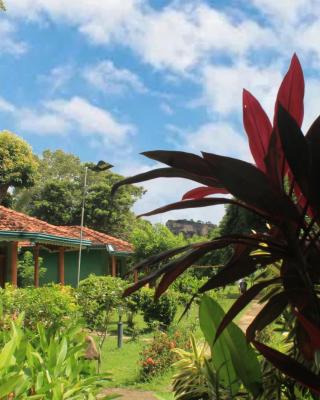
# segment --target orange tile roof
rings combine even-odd
[[[111,244],[117,252],[133,252],[133,245],[125,241],[106,234],[89,228],[87,227],[83,227],[83,238],[92,241],[92,245],[104,245]],[[80,226],[63,226],[63,228],[74,234],[79,238],[80,236]]]
[[[69,230],[65,229],[65,227],[57,226],[48,223],[20,212],[0,206],[0,231],[16,231],[34,233],[40,233],[52,235],[67,238],[77,239],[80,238]]]

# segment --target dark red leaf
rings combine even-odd
[[[272,126],[268,117],[258,101],[251,93],[244,89],[243,92],[243,119],[244,127],[248,136],[250,149],[256,164],[259,169],[264,172],[266,171],[264,160],[268,150],[270,138],[272,131]]]
[[[187,192],[183,195],[182,200],[199,199],[201,199],[209,195],[216,194],[228,194],[229,192],[225,189],[221,187],[215,187],[203,186],[191,190]]]
[[[215,340],[215,342],[223,331],[234,318],[265,288],[276,283],[281,280],[278,278],[262,281],[254,285],[250,288],[237,299],[226,313],[217,330]]]
[[[150,151],[141,153],[149,158],[163,163],[171,167],[183,170],[201,176],[216,179],[210,167],[206,161],[201,157],[197,155],[191,153],[175,151],[155,150],[157,151]],[[215,185],[213,182],[212,186],[216,186],[219,182],[216,180]]]
[[[292,358],[259,342],[254,340],[253,343],[257,350],[270,362],[278,369],[283,373],[311,390],[320,394],[320,376],[313,373],[301,364]]]
[[[151,266],[160,262],[161,261],[165,260],[183,252],[187,250],[191,247],[191,245],[187,245],[178,248],[172,249],[167,250],[156,255],[154,255],[145,259],[134,266],[132,270],[140,270],[145,267],[147,266]]]
[[[224,204],[233,204],[238,206],[249,210],[254,212],[259,215],[263,218],[273,220],[273,217],[264,214],[260,211],[252,207],[246,205],[235,200],[226,198],[221,198],[215,197],[217,198],[205,198],[197,200],[185,200],[174,203],[164,206],[143,214],[139,215],[139,217],[155,215],[157,214],[175,210],[191,208],[196,208]]]
[[[320,349],[320,329],[316,326],[310,321],[301,313],[295,310],[293,310],[297,318],[307,333],[309,337],[314,348],[319,349]]]
[[[232,158],[208,153],[203,153],[204,158],[209,162],[216,177],[233,196],[247,204],[256,208],[268,215],[272,215],[281,220],[285,219],[291,221],[300,221],[299,214],[290,199],[283,193],[275,191],[274,187],[270,183],[265,174],[250,163]]]
[[[208,252],[208,249],[199,249],[192,251],[183,257],[179,259],[172,262],[170,270],[166,273],[164,275],[161,280],[156,289],[155,295],[155,299],[158,299],[167,289],[174,280],[184,272],[187,268],[193,264],[202,256]],[[217,246],[218,249],[222,246]]]
[[[306,139],[309,146],[310,155],[311,159],[310,174],[310,179],[313,191],[313,194],[315,198],[315,203],[312,208],[314,214],[319,215],[320,193],[320,188],[319,184],[320,178],[320,115],[314,122],[308,131],[306,135]]]
[[[267,154],[265,158],[266,174],[274,186],[279,188],[283,191],[283,177],[286,170],[284,167],[284,163],[285,161],[280,139],[277,131],[273,129],[269,143]]]
[[[200,294],[210,290],[225,286],[251,274],[257,270],[257,269],[273,263],[281,257],[275,254],[271,255],[255,256],[250,256],[253,247],[249,248],[247,244],[240,244],[236,246],[234,254],[224,267],[215,275],[208,280],[199,290]]]
[[[252,341],[255,337],[256,331],[260,331],[272,322],[278,317],[279,317],[284,310],[288,304],[288,298],[286,292],[280,292],[271,297],[268,302],[260,311],[248,327],[246,331],[247,340]]]
[[[138,174],[132,177],[129,177],[118,182],[112,187],[111,195],[114,195],[117,189],[122,186],[128,184],[133,184],[141,182],[158,178],[183,178],[191,180],[202,184],[209,185],[219,185],[215,179],[211,178],[204,177],[185,171],[181,169],[174,168],[170,168],[161,168],[145,172],[145,173]]]
[[[304,79],[303,72],[298,58],[295,53],[292,58],[290,66],[282,82],[278,92],[277,99],[275,105],[274,126],[277,126],[277,116],[279,104],[283,106],[295,120],[300,128],[303,120],[304,111],[304,107],[303,103],[304,97]]]
[[[303,193],[306,198],[312,201],[312,192],[310,187],[309,174],[311,163],[309,148],[308,144],[301,130],[292,116],[279,104],[278,111],[278,130],[281,141],[284,154],[293,175],[293,179],[297,182]]]

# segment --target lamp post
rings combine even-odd
[[[118,309],[119,318],[118,322],[117,333],[117,342],[119,350],[121,347],[122,349],[123,339],[123,328],[122,317],[122,313],[123,311],[121,305]]]
[[[100,172],[105,171],[113,167],[112,165],[101,160],[95,165],[91,164],[85,166],[84,183],[82,201],[81,217],[80,230],[80,239],[79,252],[78,259],[77,280],[77,287],[79,287],[81,268],[82,247],[83,235],[84,218],[85,206],[85,200],[87,188],[87,179],[88,169],[89,169],[95,172]]]

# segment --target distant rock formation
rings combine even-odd
[[[196,221],[190,220],[183,220],[168,220],[166,224],[167,227],[172,233],[177,234],[182,233],[186,238],[190,238],[195,235],[204,236],[208,235],[209,231],[217,226],[209,222]]]

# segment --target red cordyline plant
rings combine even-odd
[[[316,393],[320,393],[320,376],[312,372],[313,361],[320,348],[320,306],[318,285],[320,277],[320,117],[316,119],[305,135],[300,131],[303,118],[304,77],[298,58],[294,55],[289,69],[282,82],[276,99],[273,124],[257,100],[248,90],[243,90],[243,121],[255,165],[237,159],[210,153],[202,152],[202,156],[178,151],[151,151],[142,153],[147,157],[167,165],[167,167],[157,169],[128,178],[115,185],[114,190],[125,184],[132,184],[160,177],[189,179],[203,185],[184,194],[181,201],[157,209],[142,215],[147,216],[174,210],[223,204],[231,204],[248,209],[264,218],[269,228],[264,232],[255,232],[246,235],[236,234],[219,237],[207,242],[196,243],[161,253],[134,266],[138,271],[147,266],[153,267],[153,271],[125,291],[127,296],[149,282],[157,280],[156,297],[160,296],[179,275],[206,253],[231,245],[234,249],[232,256],[224,266],[199,289],[200,293],[230,284],[259,270],[266,270],[274,263],[281,265],[279,277],[257,282],[244,294],[237,299],[221,323],[217,336],[221,333],[228,323],[262,291],[269,287],[273,288],[267,302],[248,328],[246,334],[248,339],[262,355],[284,373]],[[285,309],[291,310],[296,319],[295,337],[303,363],[275,350],[256,340],[256,333],[281,315]],[[234,198],[218,197],[207,197],[214,194],[231,194]]]

